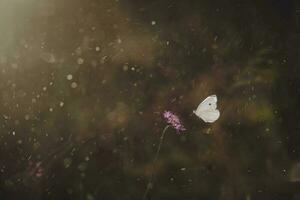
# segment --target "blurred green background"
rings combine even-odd
[[[177,200],[258,200],[266,199],[279,200],[300,200],[300,116],[298,105],[300,101],[299,36],[300,4],[295,0],[230,0],[226,1],[208,0],[143,0],[0,0],[0,7],[0,152],[0,199],[43,199],[130,200],[141,199],[152,172],[154,176],[153,186],[146,199]],[[207,124],[191,113],[205,97],[217,93],[221,118],[212,124]],[[166,124],[162,117],[163,110],[170,110],[179,115],[188,131],[177,135],[175,130],[168,129],[157,163],[153,161],[161,133]]]

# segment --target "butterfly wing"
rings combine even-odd
[[[211,123],[215,121],[219,118],[220,114],[219,110],[217,110],[217,97],[216,95],[212,95],[208,97],[203,101],[202,101],[194,112],[195,114],[206,122],[207,122]]]
[[[215,122],[218,118],[219,118],[220,114],[219,110],[215,109],[215,110],[199,112],[201,113],[198,115],[204,122],[211,123]]]
[[[217,107],[216,102],[217,104],[217,99],[216,95],[211,95],[201,102],[194,113],[198,113],[202,111],[207,110],[213,108],[211,109],[216,109]]]

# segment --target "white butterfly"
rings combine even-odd
[[[210,95],[212,96],[208,96],[205,100],[200,103],[195,112],[195,110],[194,109],[193,113],[206,122],[211,123],[215,122],[219,117],[220,115],[219,109],[218,111],[217,106],[217,96],[215,95]]]

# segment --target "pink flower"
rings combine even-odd
[[[166,120],[168,124],[169,124],[179,133],[181,132],[179,131],[184,131],[186,130],[182,123],[180,121],[178,116],[170,111],[164,111],[163,116]]]

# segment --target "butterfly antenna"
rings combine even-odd
[[[194,109],[193,112],[189,115],[192,116],[196,113],[195,112]]]

